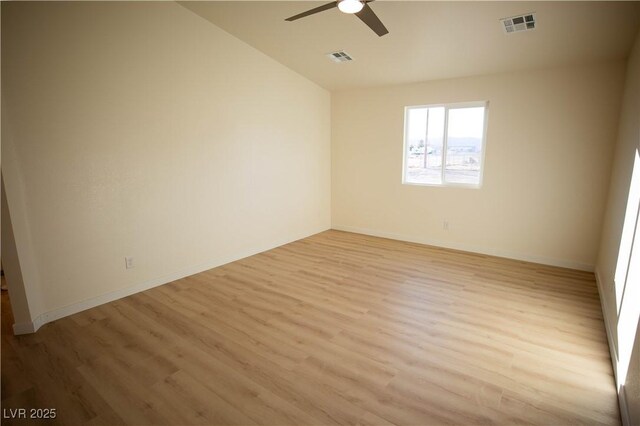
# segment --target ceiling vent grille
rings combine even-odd
[[[500,20],[503,26],[505,33],[511,33],[531,30],[535,29],[536,25],[536,18],[535,13],[530,13],[501,19]]]
[[[337,63],[352,61],[353,59],[350,55],[343,51],[336,51],[338,52],[333,52],[326,55],[331,59],[331,60]]]

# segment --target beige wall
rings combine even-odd
[[[628,61],[624,93],[610,186],[605,218],[602,230],[602,239],[596,269],[608,332],[617,357],[619,347],[617,334],[618,326],[617,318],[619,312],[616,299],[616,286],[624,286],[624,282],[615,283],[614,280],[623,228],[635,155],[640,148],[640,32]],[[625,392],[631,418],[631,424],[640,424],[640,340],[636,331],[635,343],[625,386]],[[639,300],[627,300],[627,303],[638,304]],[[640,321],[635,327],[640,327]]]
[[[336,228],[582,269],[592,269],[596,258],[605,199],[609,181],[611,159],[624,76],[624,63],[614,63],[587,67],[515,73],[428,82],[416,84],[332,93],[332,225]],[[403,153],[403,108],[408,105],[476,101],[489,100],[487,143],[483,187],[478,189],[411,186],[401,184]],[[443,220],[449,221],[449,231],[443,230]]]
[[[40,313],[50,320],[83,307],[258,252],[327,229],[330,225],[330,94],[174,2],[108,3],[12,3],[2,2],[3,146],[14,148],[18,171],[11,171],[6,183],[24,189],[24,220],[29,228],[32,249],[26,252],[40,279],[24,284],[39,287],[42,298]],[[126,271],[124,256],[133,256],[136,266]],[[14,200],[6,189],[15,226]]]

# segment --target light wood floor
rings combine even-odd
[[[58,413],[57,422],[67,424],[268,424],[436,425],[441,424],[620,424],[610,358],[593,274],[441,249],[342,232],[329,231],[45,325],[36,335],[15,337],[10,334],[11,319],[6,294],[2,299],[2,407],[54,407]]]

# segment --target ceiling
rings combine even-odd
[[[640,2],[521,2],[517,1],[483,2],[379,1],[370,5],[389,30],[389,34],[380,38],[355,16],[344,14],[334,9],[291,22],[285,22],[285,18],[326,3],[322,1],[207,1],[179,2],[184,6],[288,67],[329,90],[340,90],[359,87],[396,84],[520,70],[584,64],[625,59],[640,27]],[[508,34],[504,33],[499,19],[530,12],[536,12],[536,30]],[[354,58],[353,62],[333,63],[325,55],[336,50],[344,50]]]

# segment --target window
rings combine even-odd
[[[403,183],[408,184],[479,187],[482,182],[482,173],[484,153],[487,103],[482,102],[460,104],[419,106],[405,107],[404,161],[403,174]]]

